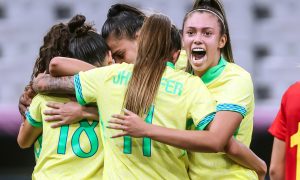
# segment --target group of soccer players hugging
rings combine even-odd
[[[107,18],[99,34],[83,15],[76,15],[69,22],[54,24],[45,36],[33,69],[31,80],[20,98],[19,108],[23,119],[17,140],[21,148],[34,147],[36,162],[31,179],[190,179],[229,179],[264,179],[267,172],[267,165],[249,149],[253,127],[254,101],[253,83],[250,74],[241,67],[235,64],[232,51],[228,25],[223,5],[219,0],[195,0],[193,7],[184,17],[181,32],[164,14],[153,14],[146,16],[140,9],[124,4],[113,4],[107,14]],[[300,84],[296,83],[290,87],[283,97],[279,112],[269,131],[275,136],[269,176],[273,179],[293,179],[300,178],[300,171],[296,168],[297,146],[300,141],[300,136],[297,125],[300,119],[300,107],[296,97],[300,95]]]

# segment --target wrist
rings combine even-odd
[[[81,113],[82,119],[85,118],[83,119],[97,120],[99,117],[98,113],[98,109],[95,107],[85,106],[81,106]]]
[[[82,106],[80,105],[79,115],[80,119],[88,119],[89,117],[89,115],[87,111],[87,107],[86,106]]]
[[[257,172],[258,175],[266,175],[267,171],[267,167],[266,163],[262,160],[261,161],[261,166],[259,166],[259,167],[256,172]]]
[[[153,134],[152,131],[153,133],[153,125],[151,124],[146,124],[146,125],[143,132],[143,137],[147,137],[151,138]]]

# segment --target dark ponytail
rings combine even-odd
[[[109,50],[109,48],[100,34],[96,33],[91,24],[85,23],[86,18],[82,15],[76,15],[69,21],[68,25],[71,35],[68,48],[70,52],[70,57],[71,57],[83,60],[86,62],[99,66],[99,65],[102,66],[106,56]]]
[[[137,9],[128,5],[122,4],[116,4],[110,7],[107,15],[107,19],[103,25],[102,28],[102,38],[107,39],[111,34],[117,38],[122,38],[124,37],[130,39],[135,39],[137,31],[138,32],[139,31],[143,24],[145,17],[146,17],[144,13]]]

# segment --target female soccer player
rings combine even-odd
[[[107,19],[102,27],[102,36],[105,40],[109,47],[112,53],[113,59],[118,63],[124,62],[131,63],[135,62],[137,51],[137,38],[139,34],[140,29],[142,26],[145,18],[145,14],[139,10],[131,6],[124,4],[114,4],[109,10],[107,15]],[[19,110],[24,120],[25,117],[25,112],[30,104],[31,100],[35,95],[35,94],[31,87],[31,82],[26,87],[23,93],[20,98],[19,103]],[[66,56],[63,54],[57,54],[53,56]],[[58,72],[61,70],[53,68],[53,70]],[[76,69],[78,68],[74,64],[70,69],[73,67]],[[79,66],[82,67],[83,65]]]
[[[196,129],[201,130],[208,128],[209,131],[216,133],[216,137],[220,137],[218,144],[222,142],[224,143],[218,151],[222,150],[228,139],[232,134],[245,145],[249,146],[251,138],[253,125],[254,99],[252,81],[250,75],[243,69],[233,63],[229,32],[228,26],[222,4],[216,0],[210,1],[196,1],[194,9],[188,13],[185,17],[183,25],[183,40],[188,59],[187,71],[199,76],[207,86],[217,102],[217,111],[216,116],[223,120],[221,122],[215,121],[211,122],[211,128],[207,126],[210,122],[208,121],[204,124],[199,124]],[[189,169],[189,174],[192,179],[235,179],[233,178],[255,179],[255,174],[230,160],[226,154],[222,153],[189,153],[190,160]],[[142,127],[143,130],[147,129],[151,134],[149,137],[162,142],[170,144],[174,144],[176,134],[166,136],[166,130],[156,131],[148,127]],[[126,129],[123,134],[135,136],[133,129],[138,132],[137,121],[132,122],[131,129],[124,125],[125,121],[131,116],[121,116],[122,121],[112,120],[113,123],[122,124],[123,130]],[[262,180],[266,172],[266,164],[261,162],[259,166],[253,166]],[[177,139],[179,143],[185,138],[194,136],[183,136],[183,134]],[[192,150],[192,147],[186,145],[185,149]],[[226,137],[226,141],[222,141],[222,137]],[[234,155],[229,157],[235,159]],[[153,134],[154,132],[162,134]]]
[[[290,180],[295,180],[300,179],[300,159],[299,161],[300,153],[299,147],[300,139],[300,133],[299,129],[300,125],[300,106],[299,102],[300,94],[300,82],[297,82],[288,88],[284,94],[282,98],[281,105],[278,113],[273,123],[269,129],[269,132],[274,136],[274,140],[271,160],[270,169],[270,176],[272,180],[279,180],[283,179]]]
[[[253,99],[252,84],[250,76],[240,68],[233,64],[227,64],[229,65],[222,64],[219,69],[217,73],[211,75],[211,83],[204,80],[207,84],[212,93],[216,96],[216,98],[220,103],[218,107],[220,112],[216,113],[227,119],[238,122],[233,122],[239,124],[243,117],[239,117],[240,113],[244,113],[243,108],[240,104],[240,98],[248,92],[238,94],[233,92],[225,93],[227,89],[234,84],[238,84],[238,82],[244,80],[240,78],[245,78],[246,84],[250,85],[249,90],[250,94],[248,98],[250,102],[244,106],[249,106],[248,111],[242,123],[246,124],[250,128],[245,131],[249,131],[247,135],[244,135],[245,127],[241,125],[240,131],[235,131],[237,132],[236,137],[249,146],[252,131],[253,109],[253,105],[250,104],[253,103]],[[202,154],[210,160],[220,162],[218,168],[225,174],[221,174],[222,177],[227,176],[226,173],[230,174],[234,174],[234,177],[239,176],[253,176],[253,173],[232,162],[224,153],[220,154]],[[219,51],[222,51],[223,55],[228,59],[232,59],[232,54],[231,49],[230,38],[228,30],[228,26],[225,17],[225,21],[221,25],[221,20],[217,19],[212,19],[216,22],[213,23],[216,32],[220,29],[220,34],[226,34],[226,41],[221,43],[225,44],[223,48],[216,49],[214,50],[210,44],[209,48],[210,52],[208,53],[210,61],[209,60],[208,64],[212,62],[212,54],[217,54],[218,61],[221,56]],[[261,176],[259,177],[264,177],[266,170],[266,166],[264,162],[259,163],[258,165],[254,164],[246,164],[235,158],[240,155],[236,154],[234,156],[230,156],[231,158],[245,166],[252,168]],[[196,172],[200,166],[192,166],[194,169],[191,168],[190,173],[198,177],[198,173]],[[233,80],[229,81],[228,77],[232,75],[232,72],[236,73]],[[209,72],[213,71],[213,68],[210,71],[210,67],[206,67],[203,71],[207,71],[208,70],[207,74],[211,74]],[[219,11],[223,11],[223,7],[219,4],[217,4]],[[199,158],[194,158],[194,153],[190,153],[192,161]],[[187,15],[186,20],[193,17],[188,17],[188,15],[192,16],[196,11]],[[214,168],[207,166],[205,163],[203,166],[208,169]],[[199,3],[201,2],[195,2],[195,7],[200,6]],[[225,68],[227,72],[220,75],[220,74]],[[58,122],[58,126],[60,124],[66,123],[66,121]],[[228,96],[226,97],[222,97],[222,92]],[[224,166],[228,166],[232,167],[227,170]],[[224,79],[218,82],[219,77]],[[189,72],[193,71],[189,66]],[[218,177],[219,176],[217,173],[213,173]],[[221,27],[217,27],[219,22]],[[188,43],[186,47],[191,47]],[[221,63],[225,63],[223,58]],[[194,164],[199,164],[196,160]],[[252,162],[249,160],[245,159],[245,161]],[[117,31],[121,34],[122,34],[122,31]],[[241,72],[241,77],[239,76],[239,72]],[[222,27],[225,29],[221,32]],[[241,139],[241,135],[246,137],[242,138]],[[236,120],[236,116],[238,116],[238,120]],[[199,51],[203,51],[200,48]],[[213,67],[216,69],[219,67]],[[203,128],[207,124],[204,124]],[[207,159],[206,162],[210,162]],[[241,172],[239,173],[233,173],[235,172]],[[191,50],[190,53],[191,58]],[[207,77],[207,75],[203,78]],[[226,32],[225,30],[226,25]],[[240,71],[236,72],[233,71]]]
[[[64,83],[63,82],[58,86],[48,81],[49,82],[41,82],[44,80],[42,79],[38,80],[37,79],[35,86],[37,86],[37,84],[40,84],[39,90],[47,89],[49,88],[53,90],[57,90],[62,89],[60,90],[65,90],[67,85],[70,89],[72,89],[74,85],[73,86],[72,81],[69,80]],[[121,70],[120,69],[120,73],[115,75],[113,79],[117,84],[125,86],[128,81],[130,74]],[[218,148],[218,144],[214,144],[211,142],[203,142],[199,141],[201,142],[193,147],[199,149],[200,147],[201,151],[209,151],[209,152],[217,150],[214,148]],[[132,152],[130,146],[128,145],[132,142],[129,137],[125,137],[124,140],[124,153]],[[98,95],[97,99],[98,105],[101,103],[101,100],[104,101],[104,104],[108,104],[112,102],[114,102],[108,98],[108,100],[104,100],[108,97],[104,98],[100,98],[101,99],[99,103],[98,100],[99,102],[99,93],[101,93],[101,91],[96,93],[98,94]],[[103,128],[107,122],[107,117],[101,118],[101,115],[100,117],[100,121],[104,123],[101,123],[103,126],[102,132],[107,131],[105,128]],[[150,146],[144,147],[143,148],[144,156],[147,156],[147,153],[149,156],[149,153],[151,145]],[[168,86],[165,88],[165,91],[170,91],[170,88],[173,86],[170,84],[168,85],[169,81],[168,81],[164,83],[164,86]],[[106,85],[111,79],[112,78],[108,78],[107,82],[105,80],[102,85]],[[201,134],[205,136],[206,133],[205,133],[198,131],[197,134]],[[78,80],[77,82],[75,77],[75,87],[77,83],[78,85]],[[209,119],[213,117],[211,115],[206,118],[207,119]],[[149,142],[149,140],[146,140],[144,141],[145,137],[143,140],[144,142]],[[82,99],[82,96],[78,96],[79,99]],[[116,110],[117,109],[123,106],[117,106]],[[145,39],[146,35],[144,38],[144,36],[140,38],[143,39]],[[177,46],[178,50],[180,49],[180,46]],[[150,119],[149,115],[148,118],[146,118],[149,122],[149,117]],[[183,143],[182,146],[180,145],[177,147],[183,147]],[[92,100],[96,100],[95,96]],[[91,86],[93,85],[89,83],[88,85]],[[108,135],[103,135],[105,140],[105,136],[107,136]],[[114,93],[112,93],[112,95],[117,95]],[[135,97],[136,95],[136,93],[132,93],[134,94]],[[185,142],[189,145],[188,141]],[[150,116],[151,114],[151,109],[150,111]],[[110,73],[105,73],[108,74],[112,74]],[[163,78],[163,80],[167,80],[165,79]],[[37,81],[41,81],[40,83]],[[121,99],[119,98],[115,97],[118,99]],[[139,102],[141,101],[137,101],[135,102]],[[167,111],[165,112],[169,112],[171,111]],[[155,143],[153,146],[155,147]],[[57,78],[55,81],[58,80]],[[177,41],[180,42],[180,41],[181,40]],[[113,87],[112,85],[111,89]],[[101,106],[100,110],[102,108]],[[170,108],[171,107],[167,108],[170,109]],[[102,114],[102,112],[99,113]],[[178,115],[177,119],[179,117]],[[206,122],[204,121],[203,121],[204,123]],[[176,43],[179,44],[181,43]],[[45,87],[43,86],[46,85]],[[175,87],[177,86],[176,84]],[[115,91],[110,91],[113,92]],[[151,108],[152,110],[152,105]],[[146,111],[141,111],[144,112]]]
[[[100,118],[101,130],[104,146],[105,159],[104,174],[104,178],[119,179],[130,179],[145,178],[160,179],[164,178],[177,179],[188,179],[187,166],[187,156],[185,151],[154,141],[148,138],[135,138],[127,137],[116,139],[109,138],[115,134],[115,130],[107,129],[108,121],[113,113],[120,113],[124,106],[138,114],[147,117],[147,123],[152,123],[169,127],[175,127],[179,129],[185,129],[186,123],[185,119],[192,118],[195,123],[211,118],[210,114],[214,112],[214,103],[206,87],[199,79],[184,72],[175,70],[172,61],[177,58],[181,40],[177,29],[173,26],[168,18],[162,15],[153,15],[146,20],[141,30],[139,41],[139,48],[135,65],[124,63],[103,68],[99,68],[80,73],[73,78],[56,78],[50,81],[40,78],[36,79],[33,87],[41,89],[48,88],[65,90],[71,87],[70,92],[76,92],[78,101],[83,104],[93,102],[97,102]],[[52,81],[60,81],[57,87]],[[180,108],[180,113],[174,115],[173,111],[178,111]],[[176,106],[167,106],[167,104],[179,104]],[[164,121],[171,118],[174,121]],[[153,32],[156,36],[152,36]]]
[[[54,96],[46,96],[38,94],[33,99],[26,116],[27,120],[21,125],[18,137],[18,142],[21,148],[25,148],[30,147],[42,132],[42,146],[39,155],[32,177],[34,179],[43,179],[47,178],[62,179],[102,179],[103,161],[102,141],[101,143],[98,121],[88,120],[81,120],[78,124],[67,125],[57,129],[50,129],[51,123],[45,122],[45,116],[43,112],[48,101],[68,102],[70,98]],[[109,49],[100,34],[96,33],[92,26],[85,23],[85,17],[81,15],[77,15],[67,24],[60,23],[52,27],[45,37],[43,46],[40,49],[40,55],[35,65],[34,69],[33,76],[37,76],[39,72],[49,72],[49,63],[53,56],[62,55],[82,59],[96,66],[100,66],[110,64],[112,60],[110,56]],[[89,119],[94,119],[98,117],[92,114],[88,114]],[[87,166],[82,166],[83,163]]]

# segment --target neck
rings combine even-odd
[[[199,77],[200,77],[206,72],[204,71],[194,71],[194,75],[195,75]]]
[[[208,70],[213,67],[218,65],[219,61],[221,57],[221,54],[217,54],[214,58],[214,59],[211,64],[207,67],[206,68],[206,69],[199,71],[194,71],[194,75],[198,76],[199,77],[203,77],[201,76],[207,72],[207,70]]]

